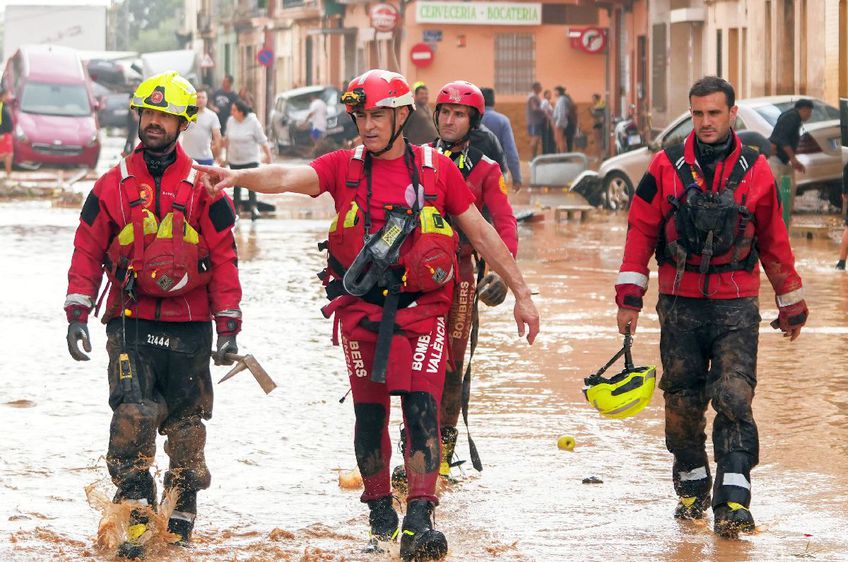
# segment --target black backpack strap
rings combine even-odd
[[[730,174],[726,185],[728,189],[735,190],[738,186],[744,177],[753,166],[760,154],[757,150],[747,145],[743,145],[741,153],[734,166]]]
[[[665,153],[672,165],[675,169],[683,185],[684,191],[692,184],[696,182],[691,166],[685,160],[685,147],[684,143],[681,143],[669,146],[664,149]]]

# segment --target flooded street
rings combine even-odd
[[[682,523],[671,518],[676,500],[671,483],[671,458],[664,446],[661,392],[635,419],[604,420],[583,400],[581,379],[602,365],[622,345],[615,326],[613,289],[626,229],[625,215],[594,214],[588,222],[555,224],[550,210],[545,221],[520,228],[519,260],[542,315],[542,333],[532,348],[516,336],[511,299],[496,309],[481,308],[481,342],[475,354],[470,426],[484,465],[482,474],[469,469],[460,482],[443,491],[435,519],[451,545],[448,560],[660,560],[844,560],[848,555],[846,485],[848,478],[848,357],[848,275],[833,270],[838,245],[833,240],[793,238],[799,272],[804,279],[811,318],[799,340],[791,343],[767,325],[776,315],[771,287],[764,280],[757,396],[753,405],[761,436],[761,465],[752,472],[756,533],[734,541],[714,537],[710,523]],[[331,200],[280,196],[278,218],[237,225],[244,319],[239,349],[256,356],[279,386],[267,397],[246,372],[217,387],[214,415],[208,426],[207,460],[212,476],[212,487],[200,495],[194,544],[187,550],[167,546],[148,560],[396,560],[398,555],[361,555],[367,537],[367,507],[359,502],[360,491],[340,489],[339,472],[354,468],[352,401],[338,402],[348,389],[342,352],[330,345],[331,324],[318,311],[325,300],[315,273],[324,265],[315,244],[325,238]],[[0,388],[0,446],[0,560],[110,560],[113,556],[95,545],[101,513],[86,501],[86,487],[93,484],[92,498],[113,495],[104,461],[111,413],[107,404],[105,330],[94,318],[90,323],[93,351],[89,363],[76,363],[67,354],[62,306],[78,210],[54,208],[46,201],[0,202],[0,233],[5,241],[5,271],[0,281],[5,350]],[[633,348],[637,364],[659,363],[656,282],[653,278]],[[515,200],[524,205],[555,202],[555,195],[522,193]],[[576,438],[574,452],[557,450],[557,437],[565,433]],[[456,448],[461,459],[469,456],[463,428]],[[392,411],[392,437],[396,440],[400,409]],[[160,436],[157,467],[168,467]],[[602,479],[603,484],[581,484],[590,475]],[[212,368],[217,381],[227,370]]]

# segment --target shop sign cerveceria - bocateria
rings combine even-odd
[[[416,2],[416,23],[488,25],[541,25],[541,3],[489,2],[422,1]]]

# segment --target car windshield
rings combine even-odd
[[[307,94],[289,98],[287,101],[289,111],[299,111],[308,109],[311,101],[311,94]],[[325,101],[328,106],[334,105],[337,101],[338,97],[338,92],[332,88],[327,88],[321,92],[321,98]]]
[[[33,82],[26,85],[21,98],[21,110],[27,113],[64,116],[87,116],[91,114],[91,107],[87,90],[83,85],[50,84]]]
[[[778,118],[783,112],[794,107],[795,101],[780,102],[782,103],[764,105],[756,108],[756,112],[762,116],[772,127],[776,124]],[[811,100],[813,103],[813,111],[811,117],[805,124],[813,123],[832,120],[838,120],[840,117],[838,109],[828,105],[818,100]]]

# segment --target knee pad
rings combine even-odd
[[[354,409],[356,420],[354,443],[355,453],[360,470],[363,476],[374,476],[384,468],[382,446],[383,435],[386,429],[387,417],[385,408],[382,404],[366,403],[354,404]]]

